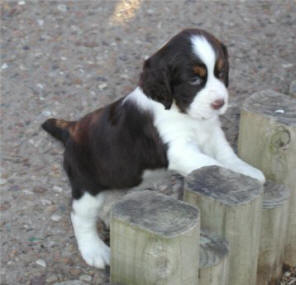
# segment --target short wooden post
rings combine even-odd
[[[282,267],[284,255],[284,250],[287,226],[288,210],[289,203],[288,202],[289,192],[287,186],[276,184],[274,182],[268,181],[264,187],[263,206],[262,218],[261,235],[258,262],[257,285],[278,285],[282,274]]]
[[[296,171],[296,100],[285,95],[270,90],[266,90],[254,94],[243,103],[241,114],[238,144],[238,152],[240,157],[256,167],[262,170],[267,178],[281,184],[285,184],[291,191],[289,202],[289,214],[287,230],[287,238],[286,242],[284,262],[290,266],[296,265]]]
[[[188,204],[163,195],[150,191],[130,193],[121,201],[116,204],[112,209],[110,233],[111,237],[111,282],[119,282],[124,285],[150,285],[154,284],[167,285],[189,285],[198,284],[199,248],[200,225],[198,209]]]
[[[137,186],[136,187],[118,190],[110,190],[104,192],[104,201],[103,205],[100,209],[99,217],[109,228],[110,222],[111,210],[114,204],[121,200],[125,196],[129,193],[137,191],[141,191],[148,190],[155,191],[180,200],[183,195],[183,189],[184,179],[181,175],[174,171],[161,170],[156,172],[146,172],[142,183]]]
[[[229,253],[229,249],[228,242],[222,239],[213,233],[209,233],[205,231],[201,231],[200,240],[200,248],[199,271],[199,285],[228,285],[228,277],[229,261],[228,257]]]
[[[185,180],[184,193],[184,200],[196,206],[200,209],[201,217],[201,228],[210,232],[214,232],[226,239],[229,243],[230,247],[229,264],[229,284],[250,285],[256,284],[257,262],[259,247],[261,219],[262,206],[263,186],[256,180],[251,178],[220,167],[212,166],[210,167],[204,167],[191,173]]]

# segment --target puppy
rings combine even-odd
[[[174,36],[166,45],[145,61],[138,85],[133,92],[109,105],[91,113],[79,120],[70,122],[56,119],[49,119],[42,125],[43,129],[62,142],[65,146],[64,159],[64,168],[69,178],[72,190],[73,200],[71,218],[79,249],[87,264],[103,269],[109,262],[109,249],[98,236],[96,229],[96,223],[99,211],[104,202],[104,192],[113,189],[124,189],[138,185],[142,180],[146,170],[172,169],[185,176],[194,170],[205,166],[218,165],[252,177],[264,183],[265,179],[261,171],[249,165],[237,157],[226,140],[219,121],[219,116],[226,111],[228,103],[228,56],[226,47],[212,35],[203,30],[187,29]]]

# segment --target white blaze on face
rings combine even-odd
[[[227,107],[228,97],[228,92],[223,82],[216,78],[214,74],[215,64],[217,59],[215,52],[213,48],[206,38],[202,36],[193,36],[191,39],[193,51],[200,60],[206,65],[207,71],[207,79],[206,84],[196,95],[194,99],[189,108],[188,113],[192,117],[200,119],[208,119],[215,116],[222,114],[226,111]],[[221,100],[222,98],[225,102],[225,104],[220,110],[214,110],[211,106],[212,103],[217,100]]]

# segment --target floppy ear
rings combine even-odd
[[[143,70],[140,77],[140,82],[139,84],[145,94],[145,95],[158,102],[159,102],[165,106],[165,109],[170,109],[173,102],[173,98],[172,93],[170,81],[169,70],[168,64],[159,58],[160,57],[156,54],[144,62]]]
[[[227,47],[222,43],[221,43],[223,54],[224,52],[225,62],[225,84],[227,88],[229,84],[229,68],[228,53]]]

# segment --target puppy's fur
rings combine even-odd
[[[237,157],[229,145],[220,127],[219,116],[226,111],[228,103],[228,56],[226,47],[213,36],[202,30],[191,29],[182,31],[170,40],[166,45],[145,61],[138,86],[132,93],[101,109],[97,110],[74,122],[54,119],[47,120],[42,126],[49,133],[63,142],[65,147],[64,160],[64,167],[71,183],[73,198],[72,222],[80,251],[85,261],[90,265],[102,268],[109,263],[109,249],[99,238],[96,232],[96,220],[104,199],[104,191],[132,187],[141,183],[145,170],[170,169],[175,170],[185,176],[195,169],[205,166],[216,165],[225,167],[252,177],[264,182],[263,174]]]

